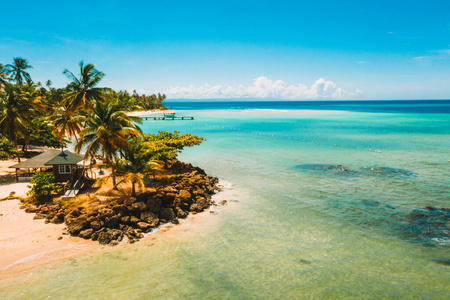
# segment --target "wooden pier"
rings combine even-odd
[[[146,120],[150,119],[157,120],[194,120],[194,117],[192,116],[180,116],[170,115],[166,115],[164,116],[146,117],[142,117]]]

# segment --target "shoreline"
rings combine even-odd
[[[187,218],[181,219],[179,224],[166,223],[158,227],[153,231],[146,234],[138,243],[132,244],[128,243],[126,238],[116,246],[100,245],[98,242],[61,234],[65,224],[44,224],[44,220],[33,220],[34,213],[27,213],[19,207],[19,200],[0,201],[0,211],[4,214],[0,218],[0,251],[4,253],[0,259],[0,281],[19,276],[27,272],[69,259],[92,255],[104,251],[120,250],[125,248],[134,247],[140,244],[153,243],[156,238],[163,243],[181,233],[189,231],[198,226],[210,226],[212,221],[217,221],[217,215],[222,210],[212,206],[198,214],[189,214]],[[3,238],[3,232],[10,232],[11,228],[5,226],[4,215],[5,202],[13,208],[5,215],[16,215],[20,218],[13,219],[11,223],[20,225],[11,233],[9,238]],[[224,189],[213,196],[215,203],[224,200],[226,193],[230,189]],[[29,242],[19,251],[17,245],[21,240],[29,238]],[[32,227],[34,230],[23,233],[23,230],[30,230]],[[64,236],[60,241],[56,238],[60,236]],[[225,186],[221,181],[218,186]],[[43,245],[40,249],[37,245]]]
[[[126,237],[116,247],[102,245],[92,240],[63,234],[63,229],[67,227],[66,223],[59,224],[45,223],[44,219],[34,220],[35,214],[26,212],[20,208],[22,204],[19,199],[5,199],[0,202],[0,252],[3,253],[0,259],[0,281],[20,275],[39,268],[72,258],[114,249],[120,249],[132,246]],[[190,213],[185,219],[179,219],[179,224],[165,223],[154,230],[144,235],[140,242],[145,243],[157,239],[164,243],[166,237],[174,236],[197,226],[210,226],[211,218],[221,211],[216,206],[211,206],[202,212],[194,214]],[[0,161],[0,176],[1,180],[0,199],[8,197],[10,192],[15,191],[15,197],[26,197],[29,182],[14,183],[13,170],[7,166],[15,164],[16,160]],[[219,182],[220,191],[213,195],[211,199],[217,203],[223,199],[224,193],[228,190],[223,182]]]

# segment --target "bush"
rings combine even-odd
[[[39,200],[47,199],[51,195],[60,191],[62,189],[56,184],[54,175],[51,173],[44,173],[40,172],[35,174],[32,178],[30,182],[32,185],[27,186],[32,189],[28,193],[30,196]]]
[[[10,157],[17,156],[18,151],[17,149],[12,142],[7,139],[6,137],[0,136],[0,160],[6,160],[10,158]]]

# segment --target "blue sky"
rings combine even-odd
[[[55,86],[61,87],[69,82],[62,73],[65,67],[76,73],[80,59],[94,64],[107,74],[102,84],[116,89],[137,90],[143,92],[165,92],[171,98],[245,98],[268,99],[450,99],[450,1],[383,1],[232,1],[98,1],[94,3],[90,1],[5,1],[2,5],[0,40],[0,63],[10,63],[13,57],[26,57],[35,68],[30,72],[35,81],[52,80]]]

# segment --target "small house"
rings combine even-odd
[[[53,172],[56,182],[65,182],[69,181],[73,183],[84,174],[84,166],[82,163],[84,156],[79,154],[73,153],[67,150],[61,151],[63,150],[50,149],[43,153],[10,167],[16,169],[16,181],[29,181],[34,174],[39,171],[42,172]]]

